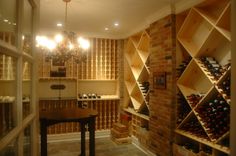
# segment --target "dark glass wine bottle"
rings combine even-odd
[[[221,77],[225,70],[221,67],[221,65],[214,59],[216,58],[210,57],[201,57],[200,60],[203,65],[205,69],[203,70],[206,70],[210,72],[210,76],[209,74],[210,78],[211,78],[215,80],[217,80]],[[213,77],[213,78],[211,77],[212,75]]]
[[[205,128],[207,132],[211,137],[211,138],[216,139],[223,135],[225,133],[229,130],[229,121],[230,107],[220,94],[216,95],[218,96],[213,97],[210,101],[203,104],[202,104],[195,109],[202,121]]]

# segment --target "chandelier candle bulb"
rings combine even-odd
[[[57,34],[55,37],[55,41],[58,43],[62,42],[63,40],[63,36],[61,34]]]

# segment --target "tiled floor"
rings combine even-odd
[[[97,138],[96,141],[96,156],[147,156],[147,155],[135,146],[132,144],[118,145],[110,140],[110,138]],[[48,155],[51,156],[79,156],[80,152],[80,142],[78,141],[75,141],[71,142],[67,142],[49,143],[48,146]],[[88,147],[88,144],[86,144],[86,147]],[[85,155],[89,155],[88,153]]]

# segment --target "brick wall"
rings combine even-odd
[[[175,111],[175,94],[176,86],[175,71],[176,49],[175,21],[175,15],[170,15],[161,19],[150,25],[150,35],[151,39],[150,46],[150,69],[151,73],[150,78],[151,89],[150,100],[150,125],[149,123],[150,131],[150,147],[151,151],[155,153],[159,156],[168,156],[172,155],[172,145],[174,130],[175,121],[174,117]],[[166,89],[155,89],[153,82],[153,72],[166,72]]]

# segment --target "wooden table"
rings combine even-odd
[[[47,111],[40,111],[39,115],[40,121],[41,144],[41,156],[47,156],[47,127],[54,124],[65,122],[78,122],[80,123],[81,131],[81,156],[85,156],[86,155],[85,148],[85,133],[86,129],[85,126],[88,125],[89,135],[89,155],[91,156],[95,156],[95,119],[98,113],[96,110],[89,109],[73,108],[68,108],[64,109],[59,109]]]

